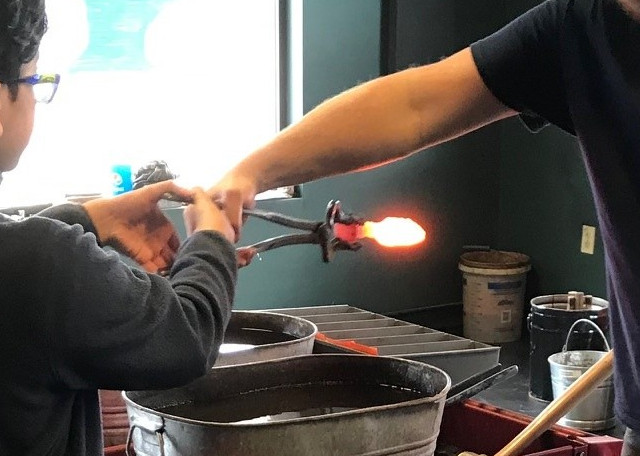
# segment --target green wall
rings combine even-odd
[[[531,256],[533,269],[529,275],[528,295],[533,296],[578,290],[606,298],[603,249],[600,237],[596,234],[595,253],[591,255],[579,252],[583,224],[597,226],[595,210],[579,148],[574,138],[553,127],[548,127],[536,134],[531,134],[516,119],[504,123],[501,145],[501,161],[499,246],[527,253]]]
[[[303,185],[303,197],[299,200],[262,202],[258,206],[305,218],[322,219],[327,201],[339,198],[347,208],[376,221],[386,215],[411,216],[428,230],[429,242],[424,247],[399,251],[382,249],[367,243],[360,252],[341,252],[332,263],[322,263],[318,247],[297,246],[265,253],[262,258],[240,273],[236,308],[255,308],[305,306],[344,303],[380,312],[389,312],[460,301],[461,280],[456,261],[464,244],[490,243],[495,236],[498,213],[498,162],[499,135],[494,131],[486,130],[395,164],[371,171],[318,181]],[[304,110],[309,110],[328,97],[380,74],[380,5],[370,0],[306,0],[304,6]],[[247,224],[243,241],[247,243],[280,233],[282,229],[251,219]],[[431,37],[439,43],[420,59],[438,58],[452,50],[450,29],[431,31]],[[431,2],[432,23],[440,23],[441,16],[452,14],[445,2]],[[405,65],[423,63],[412,57]],[[426,38],[417,47],[430,41]]]
[[[410,216],[426,228],[429,242],[421,248],[398,251],[386,250],[368,242],[360,252],[340,252],[332,263],[323,264],[318,246],[295,246],[267,252],[240,272],[236,304],[237,309],[250,309],[337,304],[348,304],[382,313],[388,313],[461,302],[461,277],[456,264],[464,245],[479,244],[530,254],[534,268],[529,277],[528,296],[579,289],[604,297],[602,249],[598,242],[595,256],[579,254],[580,227],[583,223],[595,224],[593,205],[575,141],[552,127],[533,136],[515,119],[490,127],[383,168],[304,184],[301,199],[258,202],[258,207],[314,220],[322,219],[327,202],[339,198],[346,209],[376,220],[388,215]],[[387,43],[380,33],[381,3],[370,0],[304,0],[304,72],[303,99],[305,113],[329,96],[379,75],[381,46]],[[390,61],[395,69],[436,61],[500,27],[521,11],[538,2],[531,0],[399,0],[395,5],[396,20],[390,26],[389,42],[395,43]],[[242,244],[249,244],[287,231],[281,227],[250,219],[245,227]],[[437,327],[439,322],[431,321],[428,326]],[[177,221],[181,214],[172,210]]]
[[[487,128],[492,133],[498,135],[499,156],[496,163],[497,171],[492,176],[499,176],[497,216],[494,220],[495,236],[486,242],[495,248],[524,252],[531,256],[533,269],[528,276],[527,299],[542,294],[561,293],[576,289],[599,296],[605,297],[604,264],[602,244],[598,235],[594,255],[583,254],[579,251],[582,224],[597,226],[595,211],[577,140],[554,127],[549,127],[536,134],[530,133],[518,120],[512,119]],[[439,55],[449,55],[456,50],[493,31],[525,11],[539,4],[541,0],[457,0],[446,2],[435,0],[398,0],[397,68],[401,69],[415,62],[425,63],[437,61]],[[496,202],[492,201],[485,218],[494,218]]]

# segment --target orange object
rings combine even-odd
[[[382,246],[393,247],[409,246],[421,243],[425,240],[426,234],[423,228],[411,219],[407,218],[388,217],[379,222],[373,222],[369,221],[365,222],[362,228],[363,237],[372,238]]]
[[[367,221],[357,224],[353,224],[335,223],[333,229],[337,238],[347,242],[353,242],[363,238],[370,238],[385,247],[405,247],[415,245],[424,242],[426,238],[426,232],[422,227],[410,218],[391,217],[387,217],[379,222]]]
[[[353,340],[334,339],[327,336],[322,333],[317,333],[316,338],[317,340],[341,347],[357,352],[374,356],[378,356],[378,351],[377,347],[373,347],[358,343]]]

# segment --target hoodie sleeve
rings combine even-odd
[[[134,268],[122,262],[116,253],[105,251],[98,246],[93,235],[83,233],[79,225],[71,226],[38,217],[23,222],[36,227],[38,243],[33,243],[31,274],[39,278],[33,292],[44,299],[41,310],[46,330],[42,348],[49,353],[52,377],[68,389],[153,389],[177,386],[204,374],[214,362],[231,314],[237,271],[234,247],[219,233],[212,231],[197,232],[186,240],[180,247],[169,279]]]

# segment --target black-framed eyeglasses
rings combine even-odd
[[[10,82],[28,84],[33,86],[36,102],[47,103],[51,102],[57,90],[60,80],[60,74],[48,73],[46,74],[35,74]]]

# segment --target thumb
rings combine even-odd
[[[159,200],[168,196],[171,196],[184,202],[191,202],[195,196],[193,191],[179,186],[172,180],[168,180],[144,186],[143,190],[147,192],[150,198]]]

